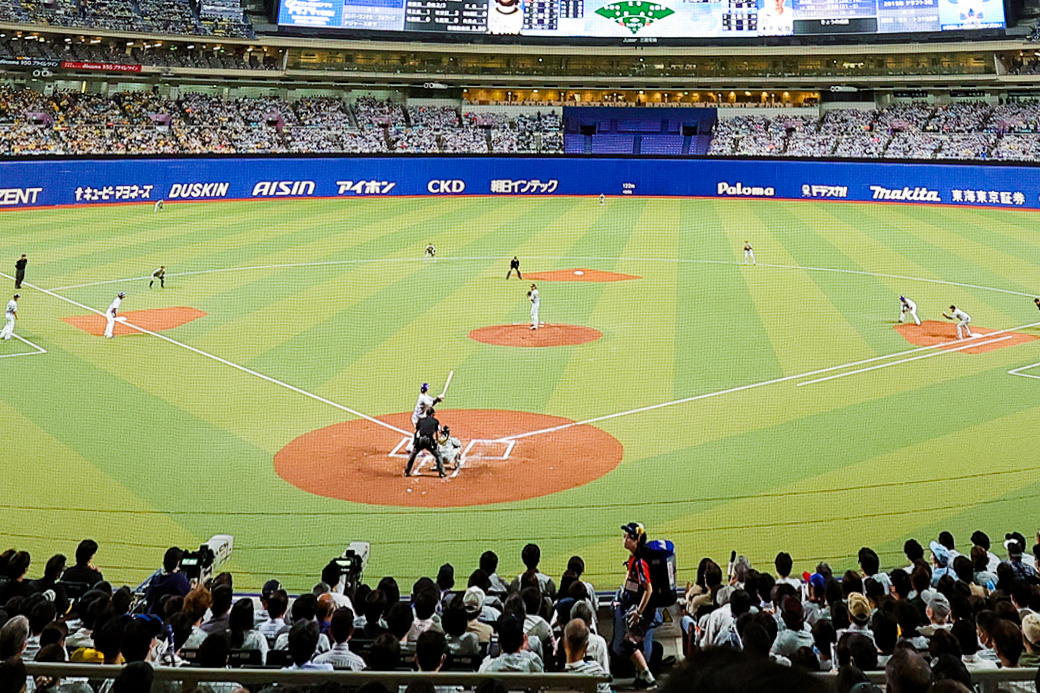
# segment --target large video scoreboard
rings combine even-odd
[[[1003,0],[722,0],[718,1],[682,0],[281,0],[278,17],[279,26],[371,32],[395,32],[433,34],[468,34],[554,38],[598,38],[643,39],[728,38],[825,34],[871,34],[956,31],[1005,28]]]

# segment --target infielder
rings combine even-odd
[[[911,300],[901,295],[899,298],[901,305],[901,313],[898,322],[903,323],[906,316],[909,313],[914,320],[916,325],[920,326],[921,322],[918,317],[916,312],[917,308],[917,304]]]
[[[754,254],[753,249],[749,241],[745,241],[744,248],[744,264],[748,264],[757,265]]]
[[[0,333],[0,337],[4,340],[8,340],[13,336],[14,332],[15,323],[17,316],[17,301],[21,294],[15,293],[12,298],[7,304],[5,312],[5,324]]]
[[[159,198],[155,203],[153,210],[156,213],[164,211],[164,200]]]
[[[531,330],[536,330],[539,325],[540,295],[536,286],[533,282],[527,295],[531,303]]]
[[[428,243],[425,249],[424,263],[428,258],[433,260],[436,264],[436,248],[432,243]]]
[[[107,320],[104,335],[107,338],[112,338],[114,335],[114,327],[117,315],[123,299],[125,296],[125,292],[119,292],[117,296],[112,302],[106,311],[105,315]]]
[[[950,307],[950,314],[942,313],[945,318],[958,321],[956,328],[958,339],[963,339],[962,330],[962,326],[968,337],[976,337],[970,330],[971,317],[963,311],[952,305]]]
[[[155,281],[157,278],[160,282],[161,288],[164,288],[165,284],[165,267],[161,265],[160,267],[153,271],[149,285],[151,289]]]

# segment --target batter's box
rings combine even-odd
[[[478,459],[489,460],[508,460],[511,453],[516,443],[514,440],[493,440],[475,439],[470,441],[464,450],[462,457],[469,461]]]

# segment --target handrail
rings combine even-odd
[[[610,682],[610,677],[567,673],[514,673],[438,672],[434,674],[421,672],[327,671],[292,671],[277,669],[247,668],[233,669],[214,669],[191,667],[159,667],[154,668],[156,681],[177,682],[194,685],[203,682],[236,682],[244,685],[267,683],[298,684],[311,684],[333,681],[349,686],[359,686],[368,681],[379,680],[395,691],[397,686],[406,686],[414,681],[435,678],[438,686],[456,685],[471,688],[490,678],[501,681],[508,690],[563,690],[596,693],[598,683]],[[120,665],[108,665],[69,663],[27,663],[28,675],[106,679],[114,678],[125,668]]]

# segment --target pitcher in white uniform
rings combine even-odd
[[[539,325],[540,296],[536,285],[532,283],[530,291],[528,293],[528,297],[531,303],[531,330],[536,330]]]
[[[17,301],[20,297],[20,294],[16,293],[6,306],[5,315],[5,324],[0,333],[0,339],[8,340],[13,336],[14,332],[15,323],[17,315]]]
[[[971,317],[968,314],[952,305],[950,307],[950,314],[943,314],[947,319],[958,320],[956,328],[958,339],[963,339],[962,326],[968,338],[976,336],[970,330]]]
[[[120,292],[107,309],[105,314],[106,318],[106,326],[104,334],[105,338],[112,338],[114,335],[114,327],[117,315],[123,299],[125,296],[125,292]]]
[[[903,296],[900,296],[901,312],[898,322],[903,323],[906,316],[908,313],[914,320],[916,325],[920,326],[921,324],[916,312],[917,308],[917,304],[911,300]]]

